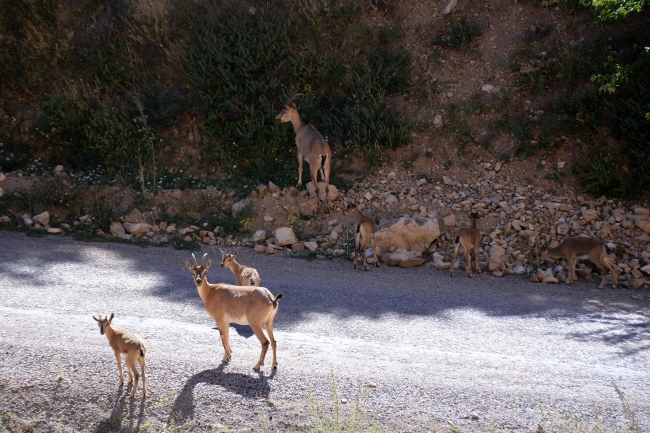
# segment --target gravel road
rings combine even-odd
[[[333,405],[332,384],[336,383],[343,414],[365,400],[364,415],[387,430],[401,432],[450,431],[449,420],[462,432],[487,431],[535,432],[540,424],[557,422],[563,409],[585,421],[620,427],[627,421],[615,386],[623,392],[643,431],[650,431],[650,303],[632,300],[632,290],[598,290],[596,284],[583,282],[571,286],[534,284],[521,277],[498,278],[484,274],[469,280],[461,270],[454,278],[427,265],[419,269],[379,267],[367,272],[353,270],[350,262],[300,259],[280,254],[269,256],[242,249],[237,259],[258,269],[264,287],[284,294],[275,323],[279,365],[277,372],[270,371],[270,355],[261,373],[252,371],[261,347],[248,327],[234,326],[230,333],[233,357],[229,365],[220,364],[223,351],[215,325],[207,316],[185,264],[190,252],[113,243],[84,243],[61,237],[32,238],[18,233],[0,232],[0,411],[4,428],[15,431],[173,431],[301,431],[314,420],[313,412],[330,415]],[[130,385],[120,389],[115,357],[91,316],[115,312],[114,326],[135,332],[147,342],[147,399],[129,399]],[[235,283],[229,270],[219,268],[220,254],[206,249],[213,259],[208,281]]]

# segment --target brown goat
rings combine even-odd
[[[269,290],[263,287],[247,286],[237,286],[220,283],[211,285],[207,280],[207,273],[211,263],[211,259],[204,263],[207,252],[202,259],[201,264],[198,264],[194,255],[194,266],[187,260],[186,265],[191,272],[199,294],[209,315],[214,319],[219,330],[225,353],[221,362],[230,362],[232,352],[228,336],[230,323],[250,326],[262,345],[262,349],[259,360],[254,369],[258,371],[264,362],[269,343],[263,331],[263,326],[266,326],[273,352],[273,359],[272,368],[277,369],[276,344],[273,334],[273,322],[278,310],[278,300],[282,297],[281,293],[274,297]]]
[[[260,286],[261,281],[258,272],[253,268],[236,262],[237,250],[232,254],[228,254],[220,249],[222,256],[222,260],[221,267],[230,269],[234,275],[236,284],[240,286]]]
[[[453,258],[451,262],[450,276],[453,276],[457,256],[461,246],[464,248],[464,254],[462,259],[465,264],[465,269],[471,279],[472,275],[471,264],[471,255],[470,250],[474,250],[476,268],[476,272],[480,274],[479,255],[479,244],[482,238],[481,234],[477,228],[477,221],[479,217],[479,213],[472,212],[469,217],[472,223],[472,228],[464,228],[459,231],[455,239],[454,245],[455,243]]]
[[[355,200],[355,204],[351,209],[352,214],[356,217],[355,228],[355,250],[353,264],[354,262],[354,269],[357,269],[357,258],[358,254],[361,254],[365,271],[368,271],[369,269],[365,252],[369,245],[372,245],[373,255],[375,261],[375,265],[379,268],[379,261],[377,257],[374,239],[374,235],[376,228],[374,221],[369,217],[362,214],[358,208],[358,196]]]
[[[329,213],[329,200],[328,196],[329,190],[330,169],[332,157],[332,153],[329,144],[313,125],[303,123],[301,119],[297,108],[294,101],[305,94],[297,93],[290,98],[285,107],[275,118],[279,120],[283,123],[288,122],[292,122],[296,136],[297,155],[299,164],[299,178],[296,187],[299,188],[302,186],[302,169],[303,159],[309,163],[310,169],[311,180],[316,190],[316,196],[320,198],[317,176],[320,170],[321,178],[325,183],[325,203],[326,209]]]
[[[549,258],[555,259],[566,258],[568,262],[568,270],[567,283],[578,280],[575,269],[577,259],[589,259],[599,268],[602,273],[602,279],[599,288],[603,288],[606,283],[607,271],[608,268],[613,275],[612,287],[616,287],[618,275],[616,271],[608,259],[606,249],[606,244],[604,240],[582,237],[567,238],[558,246],[554,248],[548,248],[543,251],[541,257],[542,260]]]
[[[120,377],[120,384],[123,385],[124,381],[121,360],[121,354],[126,354],[126,362],[130,384],[133,380],[135,376],[135,382],[130,396],[134,396],[138,386],[139,376],[136,366],[136,362],[140,363],[140,368],[142,372],[142,397],[146,396],[145,360],[146,348],[144,341],[134,334],[124,330],[112,329],[111,324],[115,314],[113,312],[109,318],[93,317],[100,329],[100,334],[104,335],[108,338],[109,344],[113,350],[118,364],[118,369]]]

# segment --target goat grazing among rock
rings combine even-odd
[[[126,354],[126,362],[130,383],[135,379],[131,395],[133,397],[138,386],[139,376],[136,366],[136,362],[140,363],[140,367],[142,374],[142,397],[146,396],[145,360],[146,348],[143,340],[134,334],[124,330],[112,329],[111,324],[114,317],[114,313],[112,313],[110,318],[92,317],[98,323],[100,330],[100,334],[105,334],[114,353],[117,360],[120,379],[120,384],[123,385],[124,381],[121,359],[121,354]]]
[[[186,260],[186,265],[192,274],[198,293],[201,298],[208,313],[215,321],[220,333],[225,352],[221,362],[229,362],[232,354],[228,336],[230,323],[250,326],[262,345],[262,349],[259,360],[254,369],[258,371],[263,364],[270,343],[262,330],[265,325],[273,352],[273,359],[272,368],[277,369],[276,344],[273,334],[273,323],[278,310],[278,301],[282,296],[281,292],[274,297],[269,290],[263,287],[249,286],[235,286],[222,283],[216,284],[210,284],[207,280],[207,272],[212,263],[210,258],[205,263],[206,253],[199,265],[193,253],[194,265]]]
[[[330,170],[332,155],[329,144],[314,126],[302,122],[297,108],[294,101],[305,94],[297,93],[290,98],[282,111],[275,117],[283,123],[288,122],[292,122],[296,136],[297,155],[299,164],[299,178],[296,187],[299,188],[302,186],[302,169],[303,159],[309,163],[310,169],[311,180],[316,190],[316,196],[320,198],[317,177],[319,170],[321,175],[321,179],[325,182],[325,203],[326,209],[329,213],[329,197],[328,199],[329,188]]]
[[[355,204],[351,209],[352,214],[356,217],[355,228],[355,250],[353,262],[355,270],[357,267],[357,258],[358,254],[361,254],[365,271],[369,271],[366,255],[366,249],[371,245],[376,266],[379,267],[379,261],[377,257],[375,244],[374,240],[374,236],[376,228],[374,221],[369,217],[362,214],[358,208],[358,196],[355,200]]]
[[[232,254],[228,254],[220,249],[222,256],[222,260],[221,267],[230,269],[234,275],[236,284],[240,286],[260,286],[261,281],[258,272],[253,268],[236,262],[237,250]]]
[[[450,276],[453,276],[457,256],[461,246],[464,248],[464,254],[462,259],[465,264],[465,269],[471,279],[472,275],[471,264],[471,254],[470,250],[474,250],[476,268],[476,272],[480,274],[479,255],[479,244],[482,238],[481,234],[477,228],[477,221],[480,215],[476,212],[472,212],[469,217],[472,224],[472,228],[464,228],[459,231],[454,242],[454,252],[451,264]]]
[[[568,263],[568,273],[566,283],[577,281],[577,276],[575,272],[576,259],[589,259],[602,271],[602,279],[599,288],[603,288],[606,283],[607,269],[613,274],[612,286],[615,288],[617,282],[618,274],[607,257],[606,242],[602,240],[584,237],[576,237],[566,239],[554,248],[547,248],[542,252],[541,259],[545,260],[548,258],[555,259],[566,258]]]

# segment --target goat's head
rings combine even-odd
[[[361,214],[361,213],[358,208],[359,204],[359,197],[357,196],[354,203],[350,202],[348,202],[348,203],[345,210],[344,211],[344,215],[347,215],[346,216],[351,213],[357,217]]]
[[[203,254],[202,260],[200,264],[198,264],[196,258],[192,252],[192,256],[194,261],[194,267],[189,260],[186,260],[186,264],[187,268],[191,271],[194,281],[197,286],[201,285],[203,281],[206,277],[208,270],[211,264],[211,259],[208,259],[206,263],[205,260],[207,253]]]
[[[230,265],[230,263],[235,261],[237,253],[235,250],[233,254],[225,253],[226,252],[220,249],[220,251],[222,255],[222,260],[221,267],[224,268]]]
[[[101,316],[98,318],[94,316],[93,315],[93,319],[97,322],[100,329],[100,333],[102,336],[105,332],[105,328],[111,324],[112,320],[114,317],[114,313],[112,313],[110,317],[101,318]]]
[[[300,97],[305,95],[301,93],[297,93],[290,98],[284,108],[276,117],[276,119],[280,120],[282,123],[291,121],[294,114],[298,111],[294,101]]]

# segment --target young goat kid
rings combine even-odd
[[[211,263],[211,258],[204,263],[207,253],[205,253],[199,265],[193,253],[194,265],[186,260],[186,265],[192,274],[198,293],[204,304],[205,309],[214,320],[219,330],[225,353],[221,362],[230,362],[232,352],[228,336],[230,323],[250,326],[262,345],[262,349],[259,360],[253,369],[258,370],[264,363],[269,344],[262,327],[266,326],[273,353],[272,369],[277,369],[276,344],[273,334],[273,322],[278,310],[278,300],[282,297],[281,293],[274,297],[269,290],[263,287],[247,286],[236,286],[225,284],[210,284],[207,280],[207,273]]]
[[[604,240],[589,238],[575,237],[566,239],[558,246],[554,248],[547,248],[542,252],[541,259],[545,260],[548,258],[555,259],[566,258],[568,262],[568,268],[567,283],[577,281],[577,276],[575,272],[576,260],[590,259],[602,272],[602,280],[599,286],[602,289],[606,283],[607,277],[607,268],[613,274],[612,287],[616,287],[618,275],[607,256],[606,245]]]
[[[220,249],[222,256],[222,260],[221,267],[230,269],[234,275],[236,284],[240,286],[260,286],[261,281],[258,272],[253,268],[236,262],[237,251],[232,254],[228,254]]]
[[[302,169],[303,159],[309,163],[310,169],[311,180],[316,190],[316,196],[320,198],[317,177],[319,170],[321,175],[321,179],[325,182],[325,201],[326,211],[329,211],[329,197],[328,199],[329,188],[330,170],[332,155],[328,142],[323,137],[314,126],[302,122],[297,108],[294,101],[305,94],[297,93],[290,98],[282,111],[275,117],[283,123],[288,122],[292,122],[296,136],[297,155],[299,164],[299,178],[296,187],[300,188],[302,184]]]
[[[100,334],[105,334],[114,353],[117,360],[120,379],[120,384],[123,385],[124,381],[121,359],[121,354],[126,354],[126,362],[130,383],[135,379],[131,395],[133,397],[138,387],[139,375],[136,366],[136,362],[140,363],[140,367],[142,374],[142,396],[146,397],[145,360],[146,348],[142,339],[130,332],[124,330],[112,329],[111,324],[115,314],[113,312],[110,317],[102,318],[93,317],[100,329]]]
[[[354,207],[350,210],[356,219],[355,226],[355,239],[354,268],[355,270],[357,267],[357,255],[361,253],[365,271],[368,271],[369,269],[365,252],[369,245],[372,245],[373,256],[375,261],[375,265],[379,268],[379,261],[377,257],[374,239],[374,235],[376,228],[374,221],[369,217],[362,214],[358,208],[358,198],[357,196]]]
[[[481,234],[477,228],[477,221],[480,215],[476,212],[472,212],[469,217],[472,224],[472,228],[464,228],[459,231],[455,239],[454,255],[451,264],[450,276],[453,276],[457,256],[461,246],[464,248],[464,254],[462,259],[465,264],[465,269],[471,279],[472,276],[471,263],[471,255],[470,250],[474,250],[476,266],[476,272],[480,274],[479,258],[478,254],[479,250],[479,244],[482,238]]]

